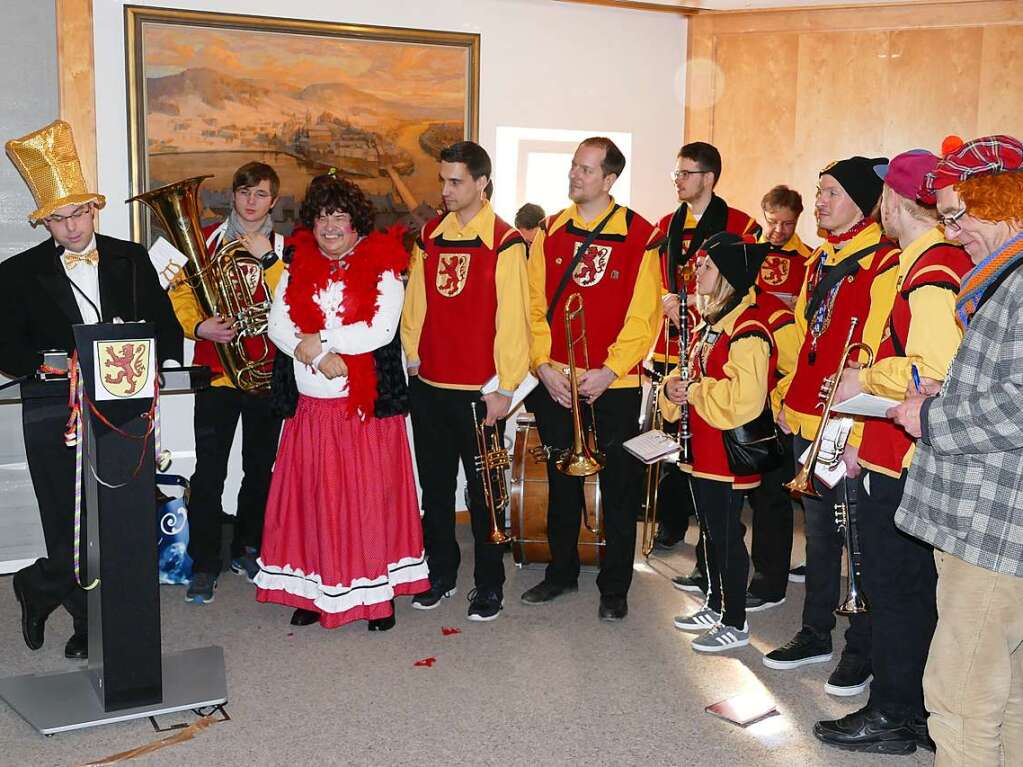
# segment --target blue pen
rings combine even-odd
[[[921,381],[920,377],[919,372],[915,364],[911,364],[911,373],[913,382],[917,393],[921,393]]]

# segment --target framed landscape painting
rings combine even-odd
[[[421,220],[440,205],[437,177],[440,150],[457,140],[477,138],[480,35],[127,6],[125,10],[132,195],[194,176],[211,174],[200,190],[203,223],[226,216],[231,205],[231,179],[236,168],[254,159],[272,165],[281,179],[280,197],[273,214],[279,229],[290,233],[309,179],[331,170],[359,185],[375,204],[378,228]],[[150,244],[149,213],[133,203],[132,224],[135,238]]]

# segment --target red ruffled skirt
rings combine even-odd
[[[320,625],[332,629],[356,620],[384,618],[392,614],[391,601],[395,595],[413,595],[429,589],[420,517],[404,416],[363,420],[347,414],[344,398],[323,399],[300,396],[295,416],[286,420],[269,490],[257,583],[257,600],[320,612]]]

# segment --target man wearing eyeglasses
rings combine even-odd
[[[51,237],[0,264],[0,368],[8,377],[32,377],[43,363],[42,351],[58,350],[71,356],[75,350],[73,325],[119,321],[149,321],[155,324],[158,361],[182,360],[182,333],[146,251],[136,244],[95,233],[95,211],[105,205],[105,197],[86,188],[70,126],[60,120],[6,144],[7,153],[28,185],[38,207],[28,218],[33,227],[42,223]],[[30,650],[42,648],[46,618],[61,605],[72,615],[73,633],[63,649],[68,659],[86,659],[88,654],[86,593],[76,580],[74,561],[75,529],[75,450],[66,445],[64,434],[70,413],[66,396],[23,397],[22,414],[26,457],[40,513],[47,555],[15,574],[12,585],[21,608],[22,635]],[[23,384],[23,392],[29,393],[35,384],[30,379]],[[82,563],[81,582],[89,582]]]
[[[937,622],[923,676],[924,702],[929,713],[928,731],[936,746],[935,765],[1014,765],[1023,763],[1023,453],[1023,344],[1020,321],[1023,303],[1023,143],[1013,137],[1000,135],[977,138],[947,153],[925,182],[920,194],[933,194],[946,238],[963,245],[975,267],[964,277],[955,300],[956,317],[966,333],[942,383],[922,379],[920,393],[912,392],[888,414],[918,442],[895,522],[900,530],[933,546],[938,579]]]
[[[665,319],[671,323],[669,345],[671,349],[666,349],[663,331],[658,334],[653,356],[653,368],[658,375],[677,363],[677,344],[680,303],[678,299],[677,268],[688,263],[708,237],[722,231],[754,237],[760,234],[760,228],[755,219],[742,211],[729,207],[725,201],[713,192],[722,172],[722,159],[716,147],[704,142],[692,142],[681,147],[676,158],[675,166],[670,174],[680,206],[660,220],[659,228],[665,236],[660,253],[663,285],[662,300]],[[659,528],[655,541],[655,548],[670,549],[683,540],[693,511],[687,475],[670,466],[665,469],[658,494],[658,512]],[[704,571],[702,545],[697,545],[697,565],[692,574],[672,579],[676,588],[689,591],[706,591]]]
[[[257,560],[270,481],[282,419],[273,413],[268,395],[239,390],[224,373],[215,345],[233,341],[237,331],[231,318],[205,316],[191,287],[183,282],[171,290],[171,300],[186,337],[195,341],[194,364],[208,366],[214,374],[211,387],[195,394],[194,422],[196,461],[188,507],[189,529],[189,554],[193,561],[193,577],[186,592],[186,601],[196,604],[211,603],[221,569],[222,498],[231,450],[239,420],[242,425],[242,458],[243,476],[237,502],[235,532],[232,540],[230,569],[252,581],[259,570]],[[207,251],[212,256],[226,244],[239,240],[247,251],[263,261],[258,273],[243,275],[253,288],[253,301],[270,301],[283,270],[283,237],[273,231],[271,213],[279,191],[279,178],[271,165],[252,161],[238,168],[232,180],[232,207],[226,220],[203,228]],[[244,339],[258,359],[268,349],[266,369],[269,373],[275,348],[266,335]]]

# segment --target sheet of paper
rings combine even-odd
[[[179,250],[162,237],[159,237],[149,249],[150,259],[156,271],[162,287],[166,290],[177,275],[182,266],[186,263],[187,257]]]
[[[815,476],[829,488],[833,488],[846,474],[845,463],[840,459],[835,461],[834,465],[829,467],[829,462],[836,451],[836,445],[845,445],[853,424],[853,418],[832,418],[827,423],[818,460],[816,464]],[[800,463],[804,464],[811,448],[808,446],[799,458]]]
[[[864,393],[860,393],[849,399],[836,404],[833,408],[834,412],[852,415],[869,416],[883,418],[887,418],[887,410],[901,403],[895,400]]]
[[[623,447],[631,454],[645,464],[651,464],[657,461],[675,460],[679,451],[678,443],[674,438],[659,430],[649,430],[623,443]]]

